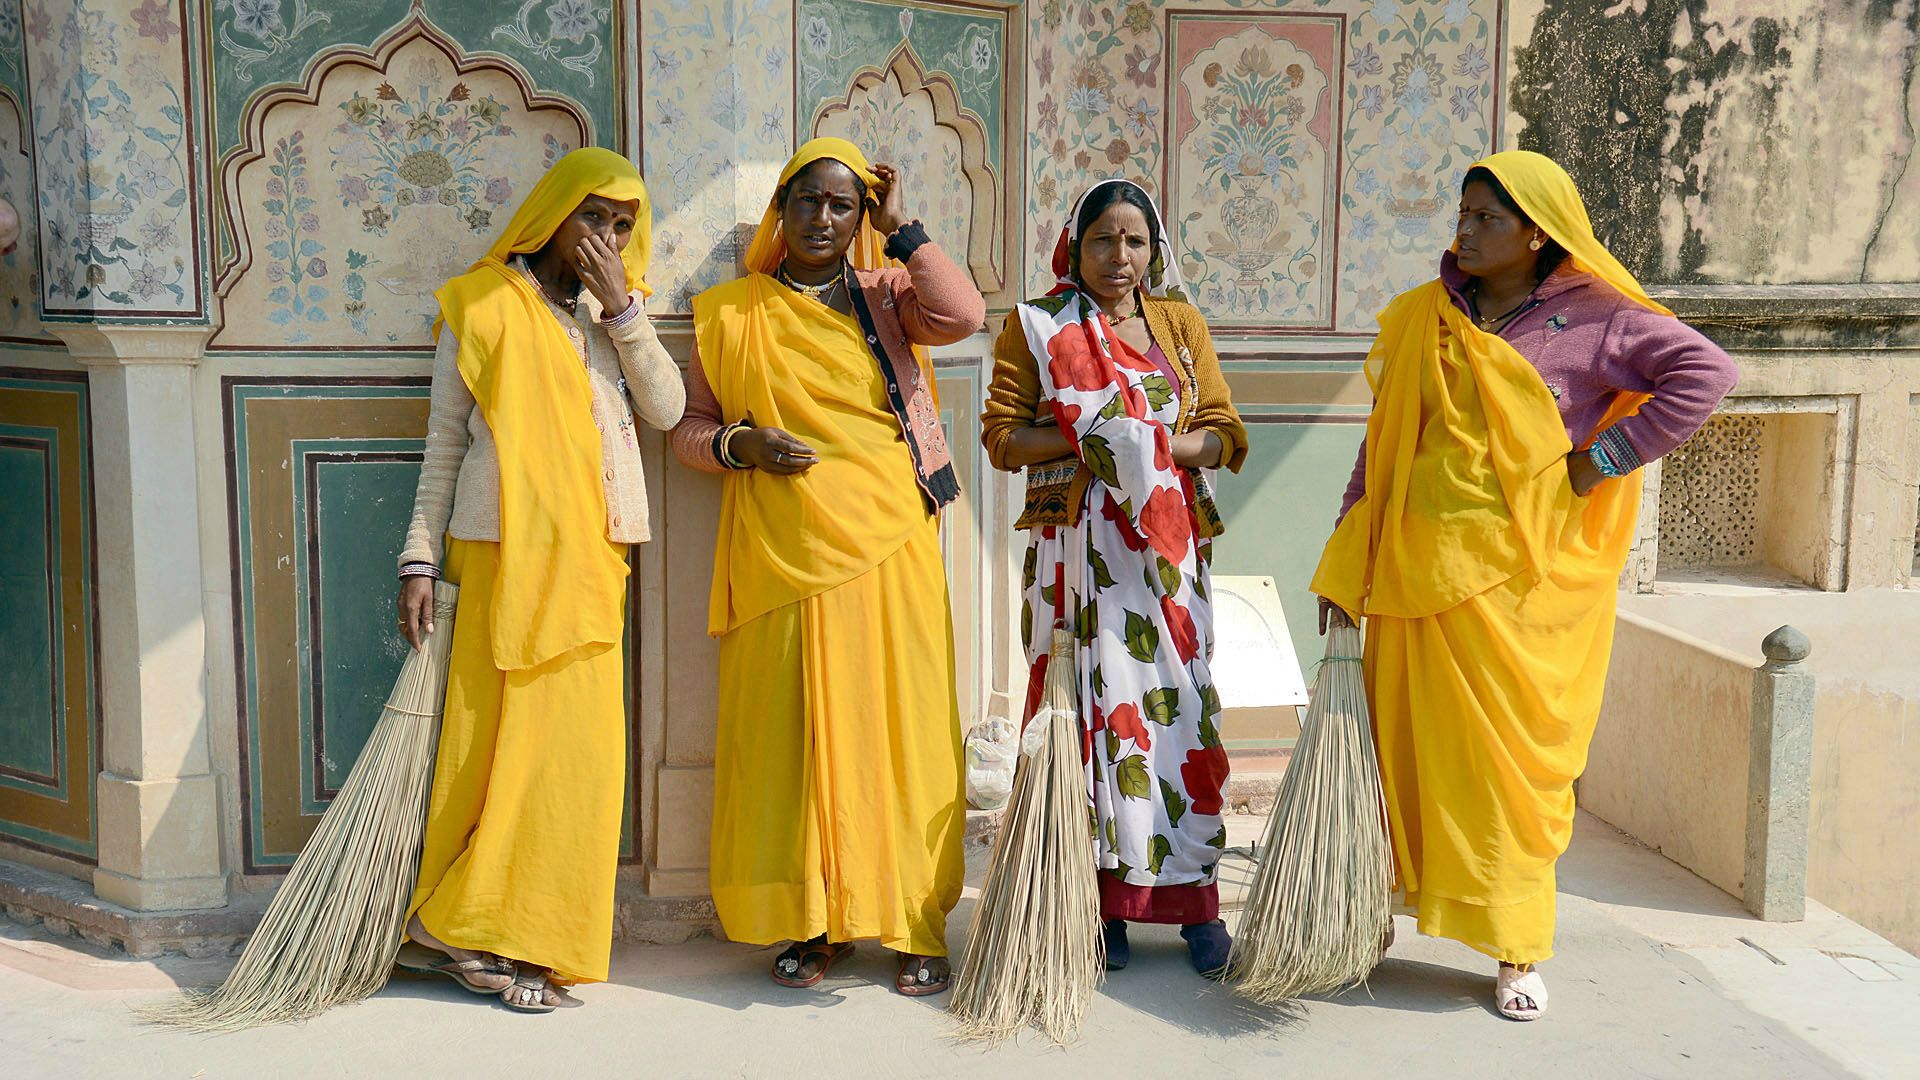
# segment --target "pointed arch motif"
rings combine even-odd
[[[944,196],[958,195],[964,203],[956,220],[965,224],[964,256],[977,286],[984,292],[998,292],[1005,283],[1005,250],[1001,203],[1002,181],[990,160],[988,132],[981,116],[963,105],[953,78],[940,71],[929,72],[910,43],[903,42],[881,67],[864,67],[851,78],[844,97],[821,105],[813,118],[810,135],[857,134],[880,111],[939,129],[923,133],[953,140],[958,169],[910,179],[920,187],[914,197],[938,201]],[[877,156],[886,157],[896,142],[854,138]],[[951,237],[935,235],[943,244],[954,243]]]
[[[445,56],[458,77],[484,71],[501,73],[514,82],[524,112],[564,116],[578,134],[573,145],[592,145],[596,135],[587,107],[567,96],[539,91],[530,73],[503,53],[465,51],[453,36],[434,23],[415,5],[412,13],[368,47],[345,46],[320,52],[307,65],[300,84],[287,83],[264,88],[249,99],[239,118],[243,134],[240,144],[224,156],[217,167],[215,203],[222,211],[217,227],[223,244],[215,256],[214,279],[216,293],[224,299],[255,258],[239,182],[241,174],[269,156],[271,149],[266,133],[268,117],[282,106],[318,106],[324,85],[347,69],[356,68],[384,75],[390,71],[394,56],[411,43],[425,40]]]

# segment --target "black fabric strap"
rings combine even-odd
[[[916,219],[900,226],[888,237],[883,251],[887,257],[903,263],[910,259],[914,252],[931,241],[922,222]]]

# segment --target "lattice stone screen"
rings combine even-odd
[[[1712,418],[1694,438],[1663,460],[1659,503],[1659,563],[1666,569],[1690,569],[1746,567],[1762,561],[1762,538],[1760,512],[1767,417],[1756,415],[1722,415]]]

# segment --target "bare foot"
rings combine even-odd
[[[510,963],[488,953],[468,950],[449,945],[436,938],[425,929],[419,918],[416,914],[410,921],[407,928],[408,938],[428,948],[442,953],[458,964],[473,964],[472,969],[450,974],[472,988],[493,992],[505,991],[515,982]]]

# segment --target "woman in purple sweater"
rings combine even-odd
[[[1508,1018],[1531,1021],[1544,1013],[1548,993],[1535,965],[1552,955],[1556,861],[1571,837],[1574,781],[1585,766],[1611,650],[1617,580],[1629,551],[1640,500],[1639,469],[1691,438],[1737,381],[1737,367],[1723,351],[1657,304],[1594,237],[1584,206],[1566,172],[1542,155],[1513,151],[1488,157],[1465,174],[1454,247],[1442,257],[1439,278],[1394,299],[1366,365],[1376,401],[1334,532],[1312,584],[1321,601],[1321,630],[1366,616],[1365,674],[1377,739],[1399,890],[1425,933],[1459,940],[1497,960],[1495,1007]]]

